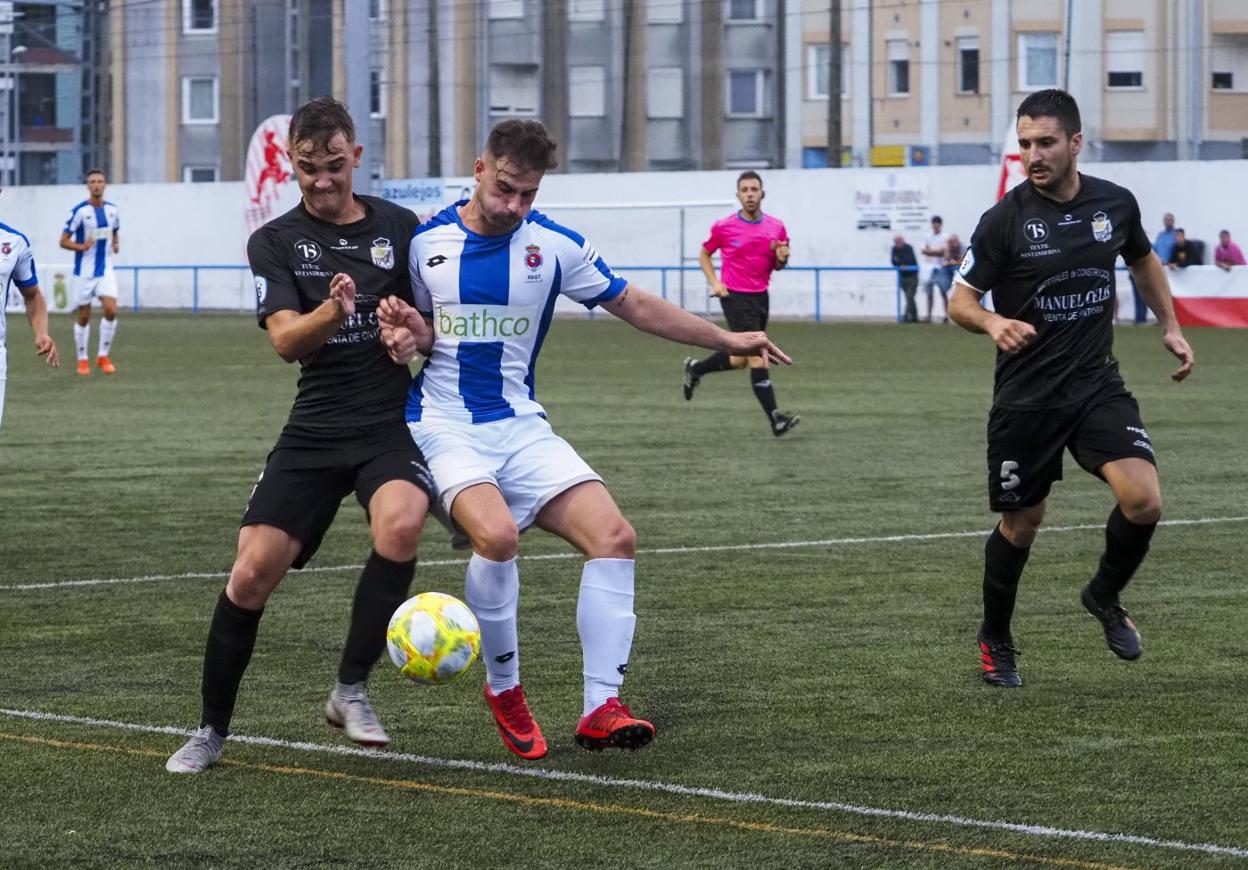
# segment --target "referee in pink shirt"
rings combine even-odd
[[[700,254],[700,263],[713,295],[719,297],[729,328],[736,332],[765,330],[769,313],[769,284],[771,273],[787,266],[790,253],[788,234],[781,220],[761,212],[761,204],[765,195],[759,174],[748,169],[737,179],[737,196],[742,209],[714,223]],[[702,377],[710,373],[749,366],[753,391],[766,415],[773,434],[778,437],[793,429],[801,419],[798,415],[781,411],[777,407],[766,357],[739,357],[717,352],[702,360],[684,359],[684,399],[690,400]],[[722,278],[715,271],[711,254],[721,250]]]

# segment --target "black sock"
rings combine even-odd
[[[407,598],[414,572],[415,559],[404,562],[394,562],[373,551],[368,558],[356,588],[347,639],[338,670],[338,681],[347,685],[364,682],[385,648],[386,629],[394,612]]]
[[[980,633],[987,639],[1000,642],[1012,642],[1010,626],[1019,580],[1029,556],[1030,547],[1020,548],[1013,545],[1002,533],[999,526],[994,529],[985,546],[985,569],[983,583],[984,617]]]
[[[773,389],[769,377],[769,368],[750,368],[750,374],[753,390],[769,421],[772,421],[772,412],[776,410],[776,402]]]
[[[202,701],[201,726],[210,724],[221,736],[227,736],[239,686],[252,654],[263,608],[256,610],[243,608],[231,601],[223,589],[220,595],[214,612],[205,649],[201,689]]]
[[[1156,524],[1140,525],[1129,522],[1119,507],[1115,506],[1108,519],[1106,529],[1106,549],[1100,560],[1098,571],[1091,583],[1091,593],[1100,605],[1105,606],[1117,601],[1119,592],[1126,586],[1148,552]]]
[[[693,374],[699,378],[709,373],[729,370],[733,368],[730,356],[723,352],[715,352],[706,358],[695,363],[692,367]]]

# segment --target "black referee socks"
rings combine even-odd
[[[338,673],[338,681],[345,685],[364,682],[385,648],[385,634],[394,611],[407,599],[414,573],[415,559],[404,562],[395,562],[380,556],[374,549],[367,560],[356,588],[348,634]]]
[[[729,355],[723,352],[715,352],[706,358],[694,364],[691,369],[695,376],[700,377],[713,372],[724,371],[732,369],[731,358]]]
[[[1092,595],[1102,607],[1115,603],[1119,593],[1128,583],[1148,552],[1157,523],[1138,525],[1127,520],[1120,507],[1115,506],[1108,519],[1106,529],[1106,549],[1100,560],[1098,571],[1090,585]]]
[[[769,376],[769,368],[750,368],[750,375],[753,391],[764,411],[770,424],[772,420],[772,413],[777,407],[773,389]]]

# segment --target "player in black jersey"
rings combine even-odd
[[[1144,232],[1136,199],[1123,187],[1077,172],[1076,163],[1082,143],[1080,114],[1074,98],[1059,89],[1031,94],[1018,108],[1017,127],[1021,160],[1029,178],[983,215],[960,267],[948,315],[967,330],[990,335],[998,349],[993,402],[988,425],[988,473],[990,506],[1002,519],[987,541],[983,590],[985,615],[977,636],[985,682],[1001,687],[1021,686],[1010,628],[1018,582],[1043,515],[1051,484],[1062,478],[1062,455],[1068,448],[1080,466],[1108,483],[1117,501],[1106,528],[1106,547],[1095,575],[1082,591],[1082,603],[1101,622],[1111,650],[1124,660],[1141,655],[1139,634],[1118,597],[1143,559],[1161,512],[1161,496],[1151,440],[1141,421],[1137,403],[1125,387],[1112,351],[1115,260],[1124,257],[1139,292],[1160,321],[1164,346],[1182,362],[1172,377],[1181,382],[1191,371],[1194,357],[1176,319],[1165,273]],[[980,306],[979,296],[992,293],[995,313]]]
[[[336,685],[325,707],[325,718],[358,744],[383,746],[388,740],[365,693],[366,676],[383,651],[389,616],[408,595],[419,538],[432,491],[431,478],[404,422],[404,406],[411,377],[407,367],[391,361],[376,314],[380,300],[393,295],[411,302],[407,247],[418,222],[413,212],[379,199],[352,194],[352,174],[361,159],[352,121],[343,104],[326,97],[301,106],[292,117],[289,138],[291,160],[303,195],[300,205],[254,232],[247,250],[255,280],[259,321],[282,360],[301,362],[298,394],[288,420],[251,495],[242,521],[236,560],[213,616],[204,657],[201,726],[165,766],[173,773],[198,773],[218,760],[229,726],[239,684],[249,661],[264,604],[290,567],[302,567],[317,549],[343,498],[352,491],[367,512],[374,545],[358,583]]]

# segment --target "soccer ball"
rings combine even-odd
[[[467,671],[478,656],[480,648],[480,630],[476,618],[465,604],[453,596],[441,593],[427,592],[412,597],[399,606],[390,620],[386,636],[390,656],[403,675],[415,681],[430,684],[443,684],[451,682]]]

